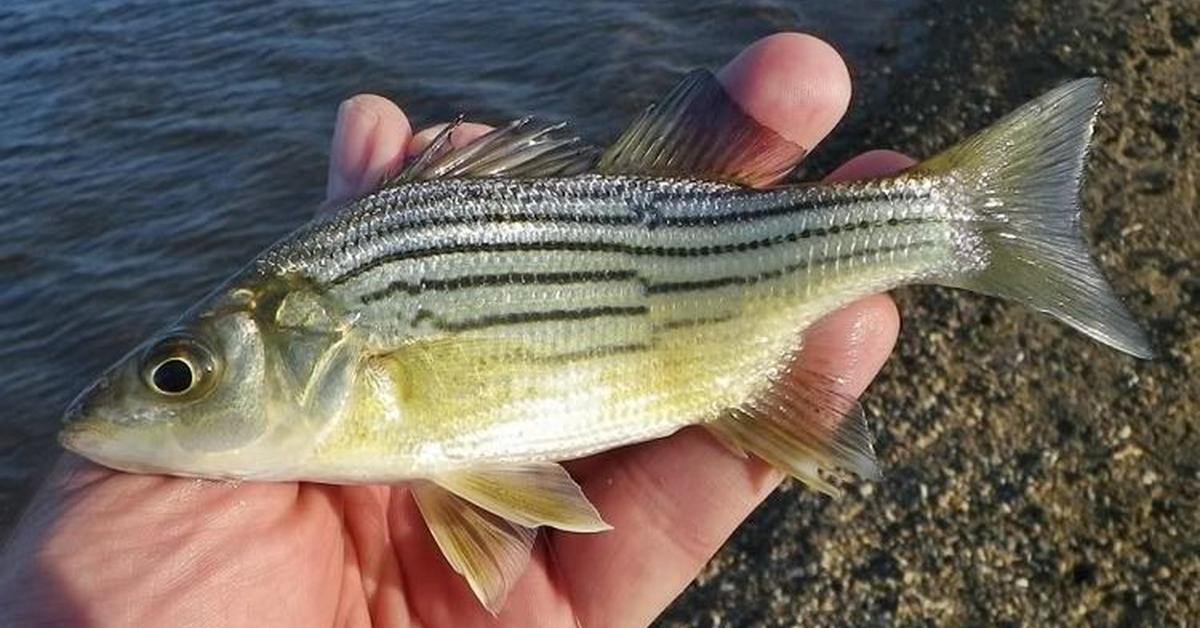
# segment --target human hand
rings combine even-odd
[[[542,530],[530,565],[497,618],[488,614],[442,557],[404,486],[334,486],[306,483],[226,483],[114,472],[70,455],[64,456],[18,525],[0,563],[0,625],[66,624],[71,625],[407,625],[634,626],[648,624],[681,592],[737,526],[780,481],[780,475],[759,461],[736,458],[700,429],[687,429],[669,438],[610,452],[566,465],[614,531],[587,535]],[[830,47],[810,37],[785,33],[757,42],[721,71],[720,78],[749,113],[784,136],[804,146],[813,147],[838,121],[848,105],[850,86],[844,63]],[[359,96],[345,103],[339,113],[328,187],[332,204],[360,195],[432,138],[433,129],[413,134],[403,113],[392,103],[377,96]],[[846,394],[859,395],[890,353],[899,324],[892,300],[876,295],[830,316],[807,332],[801,371],[837,378]],[[864,154],[836,171],[834,178],[863,178],[891,173],[912,163],[892,152]],[[487,130],[481,125],[463,125],[453,139],[458,145]]]

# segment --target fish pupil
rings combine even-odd
[[[179,358],[172,358],[162,362],[153,372],[153,383],[158,390],[167,394],[181,394],[188,391],[193,385],[193,374],[191,366],[184,360]]]

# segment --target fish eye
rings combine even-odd
[[[161,340],[149,349],[143,359],[143,378],[149,388],[160,395],[184,399],[196,399],[211,389],[217,375],[217,363],[212,354],[201,342],[189,336],[178,335]]]
[[[194,379],[192,366],[185,360],[181,358],[169,358],[153,369],[152,380],[156,389],[165,394],[184,394],[193,387]]]

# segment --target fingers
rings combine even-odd
[[[893,175],[914,165],[916,161],[905,155],[891,150],[874,150],[860,155],[843,164],[826,178],[831,181],[848,181],[878,178]]]
[[[491,125],[469,122],[464,122],[455,129],[450,138],[450,145],[456,148],[462,147],[493,129]],[[425,128],[414,136],[410,148],[410,153],[417,154],[424,150],[441,131],[446,127],[445,123]]]
[[[331,156],[328,175],[325,208],[335,206],[373,191],[385,177],[399,170],[407,156],[421,152],[446,125],[430,126],[413,136],[407,117],[395,103],[383,97],[370,94],[361,94],[346,100],[339,108],[335,131],[331,146]],[[493,129],[489,125],[467,122],[459,126],[451,137],[451,146],[460,147]]]
[[[288,625],[303,623],[335,606],[342,576],[343,557],[330,490],[287,483],[247,483],[240,485],[110,471],[66,453],[28,508],[2,558],[4,567],[0,572],[0,625],[208,625],[222,622],[222,608],[236,608],[242,617],[271,617]],[[315,591],[302,602],[280,605],[279,599],[296,599],[295,591]]]
[[[780,476],[758,461],[741,459],[731,454],[701,430],[691,428],[667,439],[601,456],[601,462],[583,466],[578,478],[586,493],[616,530],[602,535],[555,535],[556,553],[569,580],[567,586],[583,625],[610,623],[619,602],[623,624],[648,624],[689,582],[734,529],[775,486]],[[830,47],[812,37],[791,34],[769,37],[749,47],[718,75],[746,111],[787,138],[811,148],[831,130],[847,108],[850,91],[848,74],[840,58]],[[878,295],[838,312],[809,331],[810,340],[802,358],[805,369],[838,377],[848,394],[857,395],[874,376],[892,348],[899,324],[892,300]]]
[[[563,572],[578,574],[566,583],[580,617],[602,617],[613,610],[596,601],[615,600],[637,613],[629,624],[646,623],[682,591],[740,523],[778,485],[780,474],[759,461],[736,458],[704,432],[691,428],[667,439],[583,461],[576,478],[615,531],[592,537],[561,535],[554,537]],[[868,385],[892,350],[899,328],[899,317],[892,299],[877,294],[832,314],[806,331],[799,372],[831,377],[841,385],[841,392],[857,397]],[[829,180],[849,180],[888,176],[912,166],[915,160],[894,151],[870,151],[846,163],[829,176]],[[597,594],[608,589],[608,596]]]
[[[327,204],[335,204],[349,200],[371,191],[386,175],[396,170],[403,161],[411,138],[411,129],[407,118],[397,105],[385,98],[370,94],[362,94],[347,100],[340,105],[332,144],[326,196]]]
[[[563,574],[561,583],[583,625],[621,623],[646,624],[681,591],[739,523],[778,484],[779,475],[758,461],[736,458],[700,430],[687,430],[669,439],[607,454],[578,467],[580,484],[617,530],[601,535],[554,535],[549,551],[556,557],[551,571]],[[849,74],[839,56],[826,44],[808,35],[786,34],[769,37],[748,48],[719,73],[719,78],[748,113],[783,136],[809,149],[818,144],[843,116],[850,98]],[[892,300],[878,295],[848,307],[808,330],[802,367],[838,380],[847,394],[858,395],[890,353],[899,323]],[[398,109],[384,101],[399,117],[402,125],[371,124],[369,115],[352,111],[342,114],[331,167],[330,197],[345,198],[368,192],[382,174],[427,145],[442,127],[428,128],[413,136]],[[879,176],[912,163],[894,153],[879,152],[851,162],[834,174],[841,179]],[[456,130],[451,143],[460,147],[491,128],[467,123]],[[373,134],[389,132],[402,139],[398,147],[377,141]],[[389,164],[375,176],[365,164]],[[544,573],[528,580],[548,586]],[[370,155],[352,163],[350,156]]]
[[[719,79],[747,112],[762,124],[810,151],[827,135],[843,116],[848,106],[851,94],[851,85],[847,68],[838,53],[826,43],[812,36],[794,33],[783,33],[764,38],[747,48],[717,74]]]
[[[819,39],[802,34],[779,34],[761,40],[747,49],[720,72],[719,79],[735,95],[754,95],[738,99],[749,114],[809,151],[830,131],[844,113],[850,99],[850,83],[845,65],[835,51]],[[423,150],[444,125],[430,127],[413,136],[407,118],[395,104],[380,96],[365,94],[346,100],[340,108],[331,151],[326,206],[338,204],[370,192],[384,176],[398,169],[407,155]],[[493,127],[474,123],[463,123],[450,139],[453,146],[460,147],[489,131]]]

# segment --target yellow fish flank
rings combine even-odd
[[[949,285],[1022,302],[1126,353],[1150,358],[1150,345],[1091,260],[1080,230],[1078,192],[1102,86],[1095,78],[1071,82],[1044,95],[958,145],[894,178],[859,183],[758,187],[779,178],[805,152],[745,115],[710,73],[697,70],[637,119],[612,146],[599,150],[565,134],[562,126],[520,119],[460,148],[449,147],[450,126],[416,159],[371,193],[285,237],[160,333],[122,359],[70,406],[61,440],[72,451],[119,470],[215,478],[342,483],[412,483],[412,493],[440,549],[488,609],[496,613],[527,562],[537,527],[596,533],[609,527],[559,463],[701,425],[737,453],[757,456],[818,490],[835,493],[840,472],[871,479],[879,473],[861,407],[818,378],[788,377],[802,330],[826,314],[866,295],[909,284]]]

